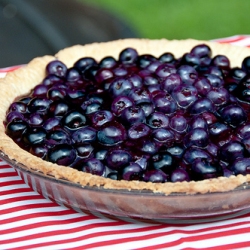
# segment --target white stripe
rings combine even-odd
[[[2,160],[0,162],[0,166],[6,165],[10,167],[8,168],[13,169],[15,169],[13,167],[9,166],[10,165],[9,164]]]
[[[16,185],[13,185],[0,187],[0,192],[14,190],[22,189],[23,188],[30,189],[30,187],[26,184],[20,184]]]
[[[0,183],[2,183],[7,182],[5,183],[19,180],[21,180],[19,176],[12,176],[10,177],[4,177],[0,178]]]
[[[55,238],[55,236],[50,236],[28,240],[25,240],[21,242],[15,243],[11,243],[4,245],[0,246],[5,249],[8,248],[13,248],[17,246],[22,247],[31,244],[42,242],[50,242],[56,241],[56,239],[63,240],[72,239],[85,235],[106,231],[112,231],[116,230],[119,231],[125,229],[131,230],[137,226],[137,228],[141,228],[140,225],[123,225],[119,226],[109,226],[98,228],[93,228],[82,231],[76,232],[70,234],[66,232],[58,237],[59,238]],[[86,225],[92,225],[95,223],[107,223],[101,219],[94,219],[92,220],[87,220],[88,224],[82,224],[82,222],[73,223],[69,223],[66,225],[52,226],[40,227],[35,230],[31,229],[16,233],[12,233],[8,235],[8,239],[12,239],[16,237],[20,237],[37,233],[50,232],[58,230],[65,230],[74,228]],[[72,243],[58,244],[59,248],[55,244],[56,249],[64,248],[68,246],[72,249],[72,247],[79,246],[83,244],[89,244],[93,243],[100,242],[111,239],[111,235],[106,236],[98,236],[90,238],[83,240],[79,240]],[[128,235],[121,234],[117,235],[112,236],[119,239],[126,237]],[[6,239],[6,235],[1,235],[1,239]],[[140,235],[140,233],[130,233],[132,234]],[[59,237],[61,236],[61,239]]]
[[[25,200],[31,199],[29,198],[33,198],[30,196],[37,196],[38,194],[32,191],[33,192],[26,192],[14,193],[6,195],[0,195],[0,200],[3,200],[1,201],[12,198],[24,197],[28,198]]]
[[[0,174],[3,173],[11,173],[16,172],[15,169],[11,168],[0,168]]]
[[[14,211],[16,212],[9,213],[2,215],[0,213],[0,220],[8,220],[9,218],[13,218],[26,215],[29,214],[29,215],[34,214],[45,213],[50,212],[51,214],[51,218],[54,218],[53,215],[55,213],[67,210],[59,206],[56,206],[52,207],[43,207],[37,208],[25,209]],[[71,214],[68,214],[69,218],[70,218]],[[80,214],[79,217],[81,217]],[[53,212],[52,210],[53,208]]]
[[[46,241],[48,244],[52,241],[53,249],[71,249],[74,247],[81,246],[98,242],[103,242],[111,240],[121,240],[121,243],[113,246],[108,246],[108,249],[120,249],[118,250],[127,249],[133,249],[145,247],[152,246],[152,250],[154,245],[161,244],[168,242],[172,242],[189,237],[196,236],[194,235],[187,235],[183,233],[168,234],[159,237],[137,241],[133,241],[133,237],[150,235],[154,233],[166,232],[166,228],[163,229],[153,230],[149,232],[138,232],[132,233],[122,234],[122,229],[125,229],[125,226],[109,227],[105,227],[105,231],[121,230],[121,234],[115,235],[99,236],[90,238],[83,240],[76,240],[75,242],[59,244],[56,244],[54,236],[50,236],[42,238],[29,240],[16,243],[20,247],[27,245]],[[232,243],[235,243],[232,236],[225,236],[217,238],[202,240],[194,242],[190,242],[184,243],[179,244],[180,249],[184,247],[196,247],[201,248],[201,246],[207,247],[212,246],[218,246],[222,245],[221,243],[227,242],[227,244],[231,244],[226,238],[230,238]],[[83,236],[83,233],[81,232],[74,233],[65,235],[61,235],[61,239],[72,239]],[[98,231],[95,229],[84,230],[84,235],[97,232]],[[246,241],[249,239],[250,233],[244,234],[239,236]],[[69,225],[62,225],[59,227],[63,230],[69,229]],[[122,238],[130,238],[130,241],[126,243],[122,243]],[[103,250],[107,249],[107,245],[102,247],[94,248],[91,249],[96,249]],[[39,250],[48,249],[49,245],[45,247],[33,248]],[[44,231],[52,231],[53,228],[47,227]],[[7,245],[3,247],[16,247],[12,244]],[[177,249],[176,246],[166,249]],[[130,225],[133,229],[136,225]],[[205,233],[200,233],[195,235],[201,235]],[[237,242],[243,242],[238,240],[237,240]],[[191,244],[195,243],[195,245]]]
[[[36,204],[52,203],[51,202],[51,201],[44,199],[33,199],[31,200],[19,201],[6,204],[2,205],[0,205],[0,211],[4,209],[6,209],[16,207],[27,205]]]

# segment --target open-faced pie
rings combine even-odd
[[[104,43],[76,46],[62,50],[54,56],[46,56],[32,60],[29,64],[9,74],[0,82],[1,94],[0,121],[0,150],[11,159],[21,163],[27,167],[58,179],[65,179],[83,186],[101,186],[106,189],[147,190],[154,192],[167,194],[174,193],[185,193],[189,194],[215,192],[232,190],[250,180],[250,76],[250,49],[211,42],[188,40],[181,41],[128,39]]]

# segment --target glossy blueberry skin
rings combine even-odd
[[[58,60],[55,60],[51,62],[46,66],[46,71],[49,76],[49,74],[51,75],[55,75],[61,78],[65,77],[67,70],[67,69],[66,65],[62,62]]]
[[[30,128],[26,130],[25,131],[22,135],[22,139],[25,143],[29,145],[42,144],[45,140],[47,135],[46,131],[42,128]]]
[[[148,126],[155,129],[160,128],[168,128],[169,123],[169,119],[164,113],[160,112],[153,112],[148,118],[147,116],[147,120],[146,122]]]
[[[150,135],[151,131],[151,130],[146,124],[142,123],[137,123],[133,125],[128,129],[128,138],[132,140],[136,140],[141,139],[145,137],[148,137]]]
[[[120,96],[127,96],[129,94],[130,90],[134,87],[132,83],[124,78],[116,78],[118,79],[114,79],[114,81],[110,84],[109,91],[110,95],[114,98]]]
[[[76,110],[73,110],[69,112],[62,118],[62,122],[65,127],[70,130],[75,130],[86,125],[86,117],[83,113]]]
[[[60,129],[55,129],[47,133],[47,138],[48,146],[52,146],[62,144],[71,144],[71,139],[69,134],[64,130],[59,128]]]
[[[93,158],[91,158],[87,160],[84,165],[82,169],[83,169],[84,172],[90,173],[94,175],[103,176],[105,175],[105,167],[100,160]]]
[[[20,138],[22,134],[28,127],[28,126],[27,122],[23,121],[18,121],[12,120],[14,121],[9,122],[6,127],[6,134],[12,138]]]
[[[217,168],[209,162],[203,159],[196,159],[192,164],[192,172],[193,170],[195,180],[201,180],[205,179],[214,178],[218,177],[220,174]]]
[[[192,67],[188,65],[183,65],[179,67],[177,71],[177,74],[179,74],[183,82],[187,84],[193,84],[196,80],[198,78],[198,74],[196,70]]]
[[[121,124],[114,122],[109,122],[111,123],[106,123],[97,133],[97,137],[100,144],[108,146],[113,146],[117,144],[121,143],[126,140],[127,136],[127,133],[125,129]]]
[[[83,143],[86,142],[90,142],[88,143],[95,142],[96,140],[97,133],[96,129],[93,128],[89,126],[85,126],[87,127],[80,128],[77,130],[73,132],[72,137],[73,142],[78,145]]]
[[[189,175],[185,169],[178,168],[174,170],[171,174],[170,178],[171,182],[175,183],[176,182],[190,181],[190,179]]]
[[[182,108],[186,108],[188,107],[198,99],[198,92],[196,88],[194,86],[190,85],[180,85],[180,86],[174,89],[172,93],[172,96],[180,107]]]
[[[71,145],[65,144],[59,144],[49,150],[47,155],[46,160],[56,164],[61,165],[67,166],[74,162],[74,161],[76,157],[76,151]]]
[[[219,112],[223,121],[228,124],[234,127],[238,126],[242,124],[247,121],[247,116],[245,112],[242,107],[236,104],[231,104],[221,109]]]
[[[175,59],[175,58],[173,54],[169,52],[165,52],[167,53],[164,53],[158,58],[160,62],[165,63],[174,63]]]
[[[187,134],[185,135],[184,140],[184,144],[186,147],[195,146],[200,148],[204,148],[208,145],[209,141],[209,135],[205,129],[201,128],[196,128],[192,130]]]
[[[146,117],[144,111],[141,107],[137,106],[132,106],[124,109],[121,114],[121,118],[124,124],[128,126],[131,126],[137,123],[140,123],[145,122]]]
[[[168,76],[160,83],[161,89],[169,93],[170,94],[171,94],[173,90],[177,87],[179,87],[182,83],[181,77],[177,74],[175,74],[173,73]]]
[[[199,44],[201,45],[198,45],[192,48],[191,50],[191,54],[193,54],[201,58],[204,57],[211,57],[212,52],[210,47],[208,45],[204,44]]]
[[[110,122],[114,120],[114,116],[111,111],[105,110],[101,110],[96,112],[91,116],[91,120],[93,127],[97,128],[102,126],[103,125],[108,122]]]
[[[110,169],[118,171],[120,170],[127,165],[132,161],[132,157],[131,155],[128,151],[120,149],[115,149],[108,151],[108,152],[105,158],[107,164]]]
[[[157,170],[161,170],[165,173],[169,173],[174,169],[175,165],[174,159],[169,153],[165,152],[164,153],[160,153],[153,156],[152,156],[150,165],[155,169]]]
[[[143,173],[142,169],[139,164],[132,162],[130,164],[125,167],[124,168],[122,171],[122,178],[125,180],[141,180],[142,178]]]
[[[97,63],[95,59],[91,57],[84,57],[86,58],[81,58],[77,61],[74,63],[74,67],[75,67],[82,73],[88,68],[94,65],[97,65]]]
[[[167,182],[168,175],[163,172],[164,171],[158,170],[150,170],[148,171],[144,174],[143,179],[146,182],[159,183],[163,183]]]
[[[243,144],[243,143],[236,141],[232,141],[227,143],[220,148],[220,152],[219,156],[221,160],[222,159],[227,162],[231,162],[236,159],[239,158],[244,158],[244,157],[246,153],[245,148]]]
[[[119,55],[119,62],[120,62],[125,65],[135,64],[137,60],[138,56],[138,52],[135,49],[131,48],[127,48],[123,50],[122,50]]]
[[[125,109],[134,105],[134,104],[133,100],[129,97],[125,96],[119,96],[117,97],[113,100],[113,101],[111,105],[111,111],[117,116],[121,115],[121,114],[123,111]]]
[[[250,173],[250,158],[246,158],[240,157],[241,158],[237,158],[233,163],[230,168],[234,173],[236,175],[240,174],[245,175]]]

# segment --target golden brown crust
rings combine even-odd
[[[231,62],[231,66],[240,66],[243,59],[250,54],[250,49],[228,45],[229,44],[220,44],[211,42],[191,40],[178,40],[169,41],[164,39],[160,40],[132,39],[121,40],[104,43],[97,43],[83,46],[77,45],[58,52],[55,56],[46,56],[32,60],[28,65],[13,72],[7,74],[6,78],[0,81],[0,86],[3,99],[0,108],[0,150],[10,157],[10,159],[14,159],[31,169],[41,171],[45,174],[54,176],[57,179],[66,179],[74,183],[78,183],[83,186],[102,186],[107,189],[145,190],[150,190],[154,192],[167,194],[174,193],[185,193],[189,194],[215,192],[223,192],[232,190],[241,185],[250,181],[250,175],[244,176],[232,176],[228,178],[222,177],[201,181],[196,181],[177,183],[150,183],[135,181],[116,181],[82,172],[69,168],[44,161],[41,159],[32,155],[19,147],[5,134],[5,129],[3,123],[6,115],[6,111],[15,98],[29,92],[33,87],[41,82],[45,75],[45,67],[48,62],[56,58],[62,61],[70,68],[76,60],[86,56],[90,56],[98,60],[108,55],[111,55],[117,58],[122,49],[128,47],[133,47],[141,54],[149,53],[158,56],[165,52],[171,52],[177,57],[179,57],[196,45],[203,43],[207,44],[212,48],[213,55],[222,54],[227,55]]]

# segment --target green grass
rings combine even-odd
[[[125,21],[137,31],[139,37],[142,37],[154,39],[164,38],[171,39],[183,39],[187,38],[202,39],[211,39],[231,36],[237,34],[250,34],[250,0],[84,0],[91,4],[96,5],[111,12]]]

